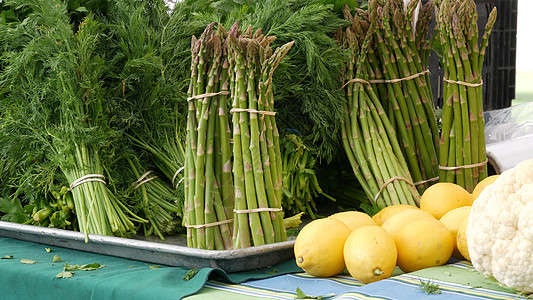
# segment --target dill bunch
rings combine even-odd
[[[133,221],[146,222],[132,213],[105,185],[106,165],[113,160],[116,141],[122,133],[120,129],[111,126],[114,117],[106,107],[106,88],[101,80],[108,69],[105,56],[100,47],[102,36],[102,26],[89,13],[78,26],[72,26],[66,6],[61,0],[24,1],[12,0],[5,3],[10,6],[30,12],[23,21],[2,29],[6,43],[2,60],[3,69],[0,78],[0,84],[5,102],[11,104],[9,114],[17,118],[2,120],[3,125],[12,126],[13,130],[3,132],[15,140],[17,131],[25,133],[41,147],[46,159],[60,169],[66,183],[70,184],[80,230],[86,234],[91,233],[106,235],[127,235],[134,230]],[[13,151],[5,153],[12,158],[22,154]],[[83,178],[90,179],[77,185],[73,184]],[[29,149],[37,149],[30,145]]]
[[[105,79],[110,88],[110,108],[118,118],[114,122],[123,129],[138,150],[149,153],[158,168],[175,188],[182,177],[178,172],[182,166],[185,158],[183,149],[186,117],[186,91],[188,86],[190,51],[190,38],[194,31],[186,24],[182,15],[176,14],[169,14],[163,1],[149,1],[140,3],[129,1],[115,1],[110,8],[111,13],[104,18],[107,28],[106,53],[113,53],[113,57],[109,60],[110,70]]]

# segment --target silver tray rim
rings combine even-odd
[[[289,259],[294,258],[294,246],[295,240],[291,240],[270,244],[239,249],[225,250],[210,250],[194,248],[172,244],[111,236],[105,236],[93,234],[88,234],[88,243],[85,243],[85,233],[75,231],[0,221],[0,236],[10,238],[95,253],[165,265],[189,268],[199,268],[208,267],[219,268],[229,273],[254,270],[270,267]]]

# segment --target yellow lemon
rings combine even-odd
[[[420,209],[427,211],[434,215],[438,219],[451,210],[463,206],[471,205],[471,194],[457,184],[445,182],[439,182],[427,188],[421,197],[420,204]]]
[[[412,205],[402,204],[396,204],[398,205],[394,205],[388,206],[382,209],[376,214],[372,217],[376,224],[380,226],[389,218],[395,214],[401,211],[408,209],[416,209],[418,208]]]
[[[402,228],[394,238],[396,243],[398,254],[398,258],[397,263],[401,270],[405,272],[411,272],[430,267],[439,266],[444,264],[450,259],[454,246],[455,242],[448,228],[441,222],[433,218],[425,218],[411,223]]]
[[[459,225],[456,238],[456,242],[458,250],[462,256],[466,259],[470,261],[471,260],[469,254],[467,242],[466,230],[467,228],[468,218],[467,218]]]
[[[472,206],[464,206],[452,210],[445,214],[440,220],[450,231],[454,240],[456,240],[459,226],[464,220],[468,219]],[[461,254],[456,244],[453,251],[452,256],[459,259],[463,259],[464,258]]]
[[[362,282],[367,283],[373,282],[390,277],[396,266],[397,252],[394,240],[384,229],[376,225],[369,225],[360,227],[353,231],[348,237],[344,246],[344,256],[346,267],[352,277]]]
[[[491,175],[481,181],[477,184],[472,192],[471,197],[471,201],[474,202],[479,196],[484,188],[489,185],[493,183],[499,176],[500,175]]]
[[[367,225],[376,225],[375,221],[370,216],[365,213],[357,211],[343,211],[345,212],[340,212],[329,216],[328,218],[332,218],[341,221],[350,228],[351,231],[359,227]]]
[[[382,224],[382,228],[384,229],[394,238],[397,233],[406,225],[418,220],[425,218],[429,218],[436,219],[431,213],[418,209],[408,209],[399,212],[389,218]]]
[[[312,221],[303,227],[296,238],[294,246],[294,252],[297,265],[310,275],[318,277],[331,277],[345,270],[343,251],[345,241],[351,231],[343,222],[332,218],[325,218],[323,219],[317,219]]]

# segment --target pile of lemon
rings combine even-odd
[[[486,186],[492,183],[499,176],[495,175],[487,178],[479,183],[471,194],[461,187],[452,183],[437,183],[426,190],[420,200],[420,208],[403,204],[386,207],[372,217],[362,212],[354,211],[347,211],[334,214],[326,218],[314,220],[303,227],[296,239],[294,250],[297,265],[309,274],[318,277],[328,277],[336,275],[347,269],[351,276],[365,284],[390,277],[397,265],[403,272],[411,272],[425,268],[443,265],[453,256],[459,259],[469,259],[466,237],[466,226],[472,203]]]

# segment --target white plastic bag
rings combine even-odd
[[[486,148],[487,156],[489,163],[493,168],[497,174],[513,167],[520,162],[526,159],[533,158],[533,102],[515,106],[504,109],[485,112],[485,126]]]
[[[485,129],[486,143],[487,145],[498,142],[515,139],[522,136],[533,134],[533,102],[522,104],[503,109],[484,112],[485,122]]]

